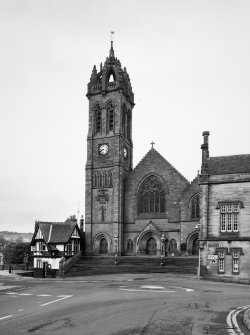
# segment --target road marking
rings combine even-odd
[[[147,292],[162,293],[173,293],[177,291],[174,291],[161,290],[143,289],[137,289],[123,288],[119,288],[119,289],[124,291],[139,292]]]
[[[145,288],[146,289],[150,289],[161,290],[166,288],[162,286],[147,285],[142,285],[142,286],[139,287],[143,289]]]
[[[191,289],[182,287],[172,287],[175,288],[179,288],[187,291],[188,292],[193,292],[194,290],[195,289]]]
[[[247,306],[243,306],[236,308],[238,309],[233,310],[228,314],[227,319],[228,328],[227,330],[229,334],[234,335],[245,335],[240,329],[236,319],[238,314],[242,311],[250,307],[250,305],[245,305]]]
[[[186,291],[187,292],[191,292],[195,291],[192,289],[181,287],[171,287],[170,289],[166,289],[166,288],[162,286],[150,285],[143,285],[138,287],[138,289],[134,284],[131,288],[131,286],[126,286],[122,285],[124,286],[119,286],[119,289],[122,290],[127,291],[131,291],[136,292],[136,291],[140,292],[144,291],[145,292],[160,292],[169,293],[176,292],[176,290],[172,290],[172,288],[175,289],[182,289]]]
[[[71,297],[74,295],[60,295],[62,296],[57,296],[59,299],[54,300],[43,304],[40,306],[44,306],[60,301]]]
[[[34,294],[29,293],[20,293],[17,295],[22,296],[30,296]]]
[[[18,293],[14,292],[8,292],[5,294],[10,295],[18,295]]]
[[[5,319],[8,318],[13,317],[13,315],[10,315],[0,318],[0,321]]]
[[[35,296],[39,297],[48,297],[53,295],[50,294],[42,294],[38,295]]]
[[[22,308],[18,310],[19,312],[24,310],[22,309],[24,308]]]

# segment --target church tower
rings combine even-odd
[[[132,110],[134,106],[134,96],[126,68],[122,68],[120,61],[115,56],[113,46],[112,41],[109,55],[104,64],[101,63],[99,72],[94,65],[88,88],[87,97],[89,101],[89,126],[87,140],[87,153],[86,174],[85,197],[85,228],[86,254],[107,254],[122,253],[123,229],[124,182],[124,180],[128,175],[132,169],[133,150],[132,135]]]

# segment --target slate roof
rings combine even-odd
[[[135,171],[142,165],[144,165],[146,161],[154,162],[155,164],[156,162],[159,164],[161,162],[166,165],[171,169],[175,171],[185,182],[188,182],[188,180],[164,157],[154,148],[151,148],[144,156],[135,167],[132,172],[131,175]]]
[[[210,157],[208,160],[208,174],[211,175],[231,174],[244,173],[250,173],[250,156],[249,154],[247,155],[238,155],[230,156]]]
[[[36,222],[36,226],[34,235],[31,244],[33,242],[39,227],[41,230],[41,232],[45,242],[48,243],[67,243],[71,237],[72,233],[76,226],[78,227],[76,222],[69,219],[64,222],[44,222],[40,221]]]

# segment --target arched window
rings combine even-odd
[[[127,111],[125,103],[122,108],[122,131],[124,135],[125,137],[126,135],[126,119]]]
[[[97,185],[97,177],[96,173],[94,173],[93,178],[93,187],[95,187],[96,189]]]
[[[115,73],[112,71],[111,70],[108,76],[108,82],[114,82],[115,80]]]
[[[132,252],[133,250],[133,241],[130,239],[128,239],[127,244],[127,250],[128,252]]]
[[[108,186],[110,186],[111,188],[112,184],[112,172],[109,172],[108,175]]]
[[[172,252],[177,250],[177,243],[175,239],[174,238],[170,240],[169,243],[169,251]]]
[[[97,176],[97,187],[100,188],[101,186],[101,175],[98,171]]]
[[[105,187],[106,186],[105,183],[105,173],[102,173],[102,185],[100,186]]]
[[[191,200],[191,218],[194,219],[198,219],[199,217],[199,196],[197,193]]]
[[[96,133],[100,133],[101,132],[102,124],[101,113],[101,109],[99,105],[98,105],[95,110],[95,131]]]
[[[164,189],[161,183],[157,177],[153,175],[151,175],[142,183],[139,189],[138,194],[138,213],[161,213],[165,212],[165,194]]]
[[[108,133],[109,131],[113,131],[114,129],[114,108],[112,104],[112,102],[109,102],[108,106],[107,107],[107,129]]]
[[[130,141],[131,137],[131,110],[128,110],[127,117],[127,137],[126,135],[127,139],[129,139]]]

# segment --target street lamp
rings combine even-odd
[[[118,254],[117,256],[118,250],[118,236],[116,235],[114,235],[114,239],[115,249],[115,265],[119,264],[118,263]]]
[[[162,233],[161,238],[161,261],[160,266],[164,266],[164,244],[165,238],[164,233]]]
[[[200,273],[201,267],[200,269],[201,256],[201,252],[200,243],[198,246],[198,263],[197,276],[197,280],[200,280]],[[195,227],[196,231],[199,231],[200,233],[201,226],[202,225],[198,224]]]

